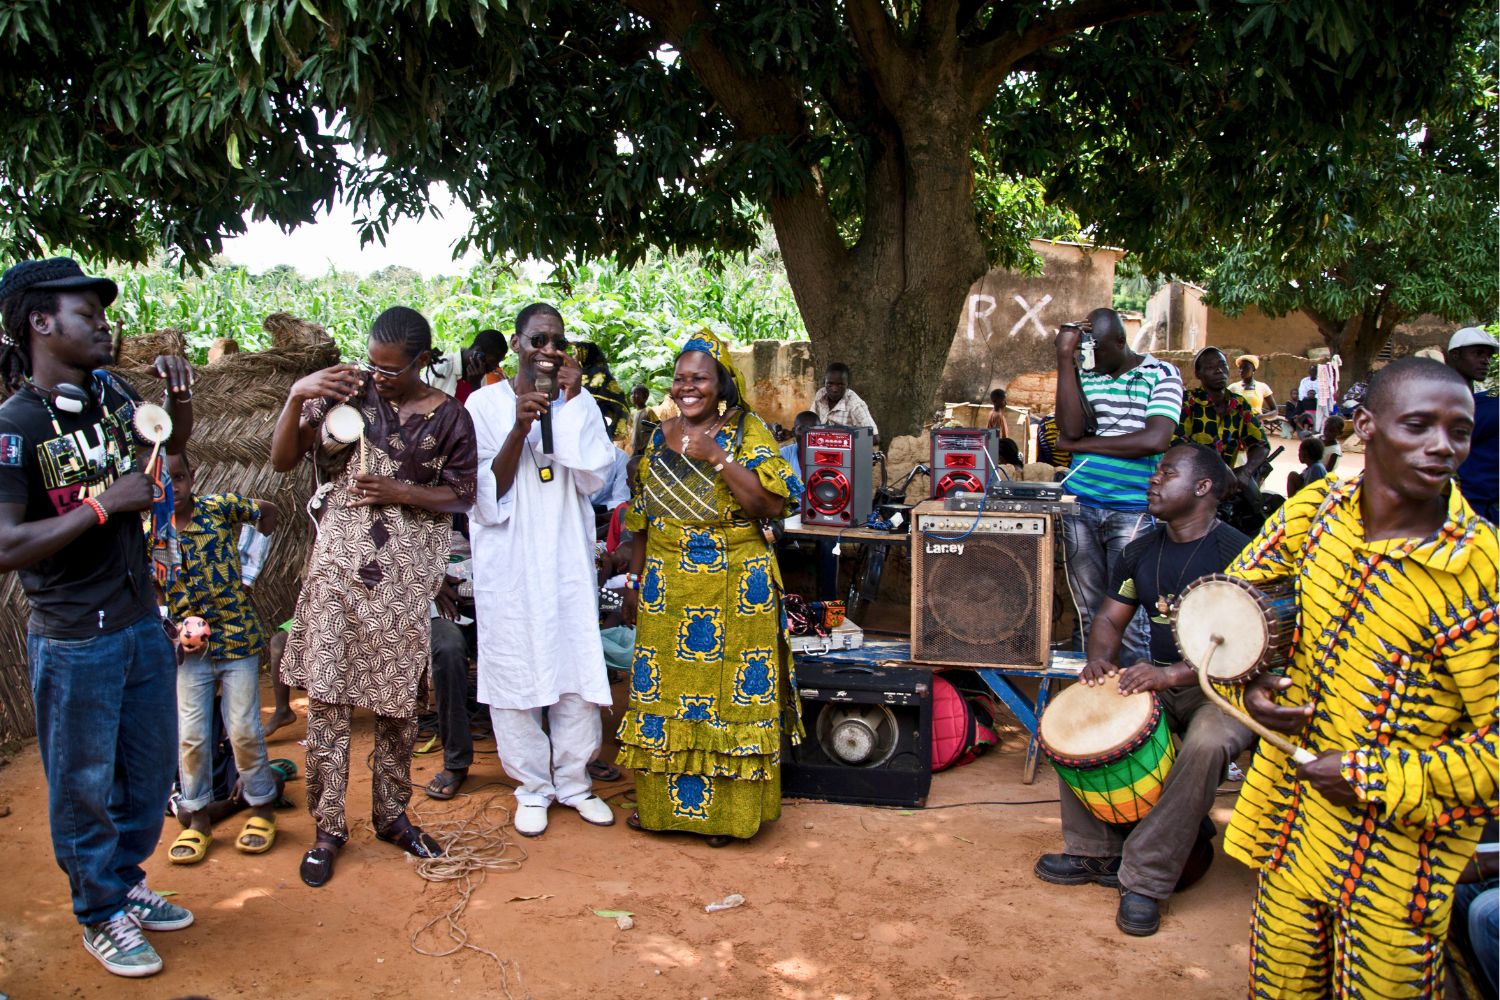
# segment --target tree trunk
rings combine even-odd
[[[1370,372],[1375,359],[1390,341],[1396,326],[1406,318],[1406,314],[1392,306],[1386,297],[1370,301],[1360,313],[1341,319],[1322,314],[1307,306],[1301,310],[1316,322],[1327,348],[1341,358],[1340,382],[1344,385],[1350,385],[1366,377]]]
[[[851,248],[828,238],[818,216],[795,198],[772,200],[771,214],[792,289],[809,333],[818,368],[836,360],[851,365],[851,385],[871,407],[886,445],[898,435],[917,433],[931,419],[934,401],[968,290],[986,271],[987,263],[973,211],[967,133],[960,129],[914,137],[909,127],[904,136],[891,129],[884,131],[883,146],[868,177],[867,208],[860,240]]]

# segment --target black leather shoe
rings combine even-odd
[[[406,853],[421,859],[439,858],[445,853],[437,841],[419,827],[404,817],[385,830],[376,832],[376,839],[401,847]]]
[[[1116,919],[1117,927],[1126,934],[1141,937],[1154,935],[1159,928],[1160,922],[1159,904],[1157,900],[1139,893],[1122,890]]]
[[[299,868],[300,877],[307,886],[316,888],[325,885],[333,876],[337,850],[328,846],[318,846],[306,852]]]
[[[1119,887],[1118,873],[1120,866],[1120,858],[1100,858],[1062,854],[1045,854],[1039,858],[1034,867],[1034,872],[1038,878],[1050,883],[1064,885],[1076,885],[1094,883],[1109,887]]]

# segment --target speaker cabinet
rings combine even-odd
[[[998,453],[998,431],[994,429],[939,428],[931,430],[931,476],[931,499],[942,499],[955,492],[986,493],[986,484],[999,475],[994,471]]]
[[[1040,667],[1050,663],[1055,526],[1048,514],[944,511],[941,500],[919,504],[914,513],[912,552],[911,648],[913,661],[940,665]]]
[[[806,737],[796,746],[785,740],[782,757],[782,795],[842,802],[916,807],[924,805],[931,783],[931,673],[925,669],[804,661],[797,663],[797,685]]]
[[[873,495],[873,431],[866,427],[823,426],[807,430],[802,450],[805,491],[801,516],[803,524],[824,525],[842,528],[864,526],[872,509]]]

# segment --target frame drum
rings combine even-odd
[[[1239,579],[1220,574],[1210,574],[1195,581],[1184,590],[1173,613],[1173,629],[1178,648],[1187,663],[1201,670],[1209,650],[1213,650],[1208,672],[1210,680],[1227,683],[1245,683],[1262,671],[1285,667],[1290,661],[1297,619],[1297,599],[1294,580],[1272,581],[1261,590]],[[1222,637],[1222,643],[1215,648],[1213,636]]]
[[[1095,817],[1110,823],[1132,823],[1142,819],[1158,800],[1166,776],[1175,757],[1175,747],[1156,695],[1148,691],[1122,697],[1112,677],[1103,687],[1074,684],[1060,693],[1048,706],[1038,727],[1039,742],[1059,775]]]
[[[360,439],[364,430],[364,420],[359,410],[349,404],[341,404],[331,408],[325,416],[321,430],[321,441],[325,450],[330,453],[337,453]]]

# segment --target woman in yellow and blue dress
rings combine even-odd
[[[781,603],[781,584],[775,556],[758,521],[787,516],[800,500],[803,485],[762,420],[746,407],[742,385],[721,340],[705,332],[687,341],[677,359],[670,394],[681,414],[665,422],[654,434],[638,472],[627,525],[637,536],[626,599],[625,620],[637,624],[629,706],[619,730],[622,763],[635,771],[637,811],[627,822],[636,829],[691,832],[706,836],[714,847],[749,836],[780,815],[780,751],[784,725],[798,727]]]

